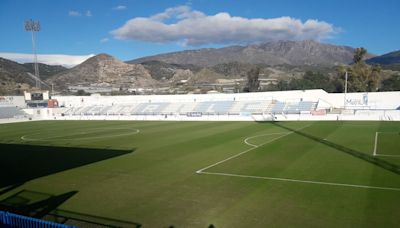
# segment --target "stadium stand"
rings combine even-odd
[[[346,93],[348,94],[328,93],[322,90],[298,90],[294,91],[285,91],[250,93],[224,94],[201,94],[165,95],[109,96],[94,95],[90,96],[57,96],[53,97],[61,104],[59,108],[26,108],[11,106],[16,101],[21,102],[20,97],[3,97],[0,101],[0,118],[6,118],[20,114],[17,109],[22,110],[38,119],[66,119],[137,120],[216,120],[261,121],[270,119],[286,121],[290,120],[400,120],[400,112],[398,108],[400,104],[400,92]]]
[[[272,101],[268,100],[264,101],[239,101],[235,102],[235,103],[229,112],[234,114],[245,113],[267,113],[271,111],[271,105]]]
[[[0,119],[8,118],[12,118],[20,116],[24,116],[25,114],[20,108],[16,107],[0,107]]]
[[[182,109],[185,105],[185,103],[168,103],[166,107],[164,108],[163,112],[166,114],[171,114],[180,113]]]
[[[304,112],[309,112],[315,110],[316,104],[317,104],[316,102],[306,101],[301,101],[299,102],[291,103],[287,103],[285,108],[283,111],[284,113],[289,114],[298,114]]]
[[[184,114],[190,112],[191,112],[195,109],[198,104],[199,103],[191,102],[184,102],[186,103],[181,103],[183,104],[179,107],[180,108],[175,111],[180,114]]]
[[[194,108],[193,112],[198,112],[210,114],[227,114],[232,106],[233,105],[233,101],[211,101],[207,102],[201,102]]]
[[[272,108],[271,111],[272,114],[278,114],[283,113],[284,110],[286,105],[284,102],[276,102]]]
[[[164,109],[168,106],[168,103],[143,103],[138,105],[134,112],[134,114],[162,114]]]
[[[165,102],[153,103],[144,103],[106,106],[102,105],[95,105],[72,108],[68,108],[64,113],[66,115],[156,115],[175,114],[198,113],[213,115],[242,114],[240,113],[257,114],[272,114],[278,113],[297,114],[301,112],[309,112],[316,109],[316,102],[306,101],[292,103],[288,103],[279,101],[273,101],[268,100],[266,101],[215,101],[193,102],[183,102],[169,103]]]
[[[0,118],[2,122],[6,120],[7,119],[21,119],[28,116],[23,110],[26,106],[25,102],[24,101],[24,97],[20,96],[0,96]]]

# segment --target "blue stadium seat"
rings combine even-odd
[[[209,101],[205,102],[201,102],[195,107],[194,112],[210,113],[219,114],[227,114],[232,106],[233,105],[233,101]]]
[[[277,101],[273,107],[272,106],[271,113],[276,114],[282,113],[283,112],[285,107],[285,103],[283,102],[278,101],[278,103]]]

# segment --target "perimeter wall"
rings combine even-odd
[[[312,120],[381,120],[400,121],[400,92],[380,92],[358,93],[328,93],[320,89],[314,90],[303,90],[248,93],[222,94],[198,94],[176,95],[145,95],[123,96],[102,96],[98,95],[86,96],[54,96],[53,99],[57,99],[62,108],[37,110],[25,110],[36,118],[45,119],[95,120],[151,120],[196,121],[266,121],[270,120],[285,121]],[[251,101],[255,100],[270,100],[286,102],[311,101],[317,102],[316,111],[325,109],[326,113],[321,115],[308,113],[292,114],[288,114],[280,113],[272,115],[267,113],[260,114],[232,115],[203,115],[199,117],[188,116],[180,114],[167,115],[143,115],[121,116],[95,115],[97,116],[84,115],[80,116],[61,116],[66,109],[73,107],[119,105],[126,105],[142,103],[150,103],[165,102],[169,103],[182,102],[236,101]]]

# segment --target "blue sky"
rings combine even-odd
[[[127,60],[160,53],[205,47],[220,47],[235,44],[247,44],[282,39],[296,40],[313,39],[328,43],[367,48],[371,53],[382,54],[399,49],[400,39],[400,0],[384,0],[378,1],[368,0],[360,1],[325,0],[309,0],[297,1],[281,0],[277,1],[259,0],[232,1],[224,0],[215,1],[207,0],[177,1],[149,1],[75,0],[40,0],[36,1],[10,0],[0,0],[0,22],[2,29],[0,40],[0,57],[6,53],[15,53],[14,59],[24,61],[16,55],[32,53],[31,35],[24,30],[23,23],[28,19],[40,20],[42,29],[37,36],[38,53],[42,55],[57,54],[59,55],[86,58],[91,54],[108,53],[122,60]],[[61,61],[71,61],[71,59],[60,57]]]

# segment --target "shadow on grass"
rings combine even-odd
[[[77,193],[77,191],[73,191],[58,195],[55,196],[35,191],[26,190],[22,190],[14,194],[1,201],[0,202],[0,210],[6,211],[18,214],[36,218],[41,218],[55,209]]]
[[[0,144],[0,196],[7,194],[18,188],[28,181],[52,174],[123,155],[133,152],[135,150],[124,150],[102,149],[63,147],[11,144]],[[95,216],[79,214],[74,212],[62,213],[57,208],[79,192],[71,191],[59,195],[55,195],[34,191],[24,189],[0,201],[0,210],[7,211],[18,214],[36,218],[74,225],[81,227],[141,227],[139,223],[118,220]]]
[[[0,190],[0,196],[19,187],[23,185],[25,183],[16,183],[18,184],[14,184]]]
[[[58,195],[53,195],[41,192],[28,190],[24,189],[8,197],[0,202],[0,210],[6,211],[18,214],[45,220],[80,227],[141,227],[141,224],[134,222],[120,220],[85,214],[69,211],[56,209],[63,203],[75,195],[78,191],[72,191]]]
[[[98,216],[64,210],[59,210],[57,209],[50,213],[45,217],[46,220],[64,224],[69,225],[81,227],[134,227],[138,228],[142,226],[140,223],[133,222],[115,219]]]
[[[387,170],[398,175],[400,175],[400,166],[397,165],[371,155],[366,154],[349,148],[342,145],[337,144],[320,138],[288,127],[283,125],[279,124],[279,122],[272,122],[273,125],[277,126],[286,130],[292,131],[297,134],[312,140],[316,142],[320,143],[335,149],[367,162]]]
[[[12,144],[0,144],[0,192],[5,192],[9,190],[2,188],[14,188],[20,184],[34,179],[81,166],[130,153],[135,150],[123,150],[101,149],[62,147],[30,145]]]

